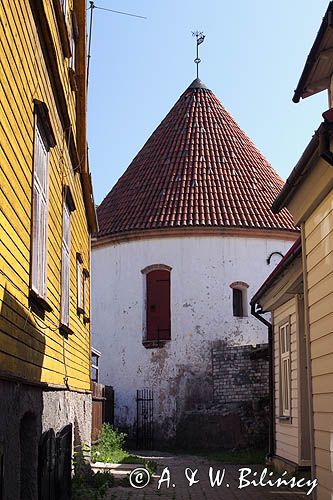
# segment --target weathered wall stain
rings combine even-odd
[[[136,390],[147,387],[154,391],[154,415],[156,443],[175,442],[178,429],[184,420],[189,421],[189,413],[213,411],[215,402],[212,357],[212,349],[261,343],[266,341],[267,333],[265,327],[251,317],[233,318],[231,282],[240,281],[248,283],[248,301],[273,268],[266,264],[267,255],[276,250],[284,253],[291,246],[289,241],[258,238],[212,236],[187,238],[181,237],[131,241],[94,249],[92,258],[94,286],[92,326],[94,346],[102,352],[100,375],[102,382],[113,386],[115,391],[115,424],[135,435],[136,409]],[[161,348],[146,349],[142,344],[146,311],[145,312],[144,276],[140,271],[157,262],[171,266],[171,341]]]

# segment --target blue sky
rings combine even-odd
[[[294,105],[291,100],[306,59],[328,4],[328,0],[236,0],[94,0],[97,6],[139,14],[149,19],[143,20],[95,9],[94,14],[88,104],[88,133],[90,168],[92,172],[96,204],[100,203],[127,167],[133,158],[182,93],[195,77],[195,43],[190,31],[201,30],[207,35],[205,41],[200,47],[200,77],[219,99],[224,106],[284,179],[288,176],[321,120],[321,113],[328,108],[326,91]]]

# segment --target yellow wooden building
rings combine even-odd
[[[323,121],[316,131],[273,206],[273,211],[278,212],[286,206],[294,217],[295,222],[301,229],[301,239],[295,248],[284,259],[252,299],[253,308],[258,312],[272,311],[273,329],[272,342],[274,373],[274,441],[273,452],[275,463],[282,462],[284,466],[298,466],[311,465],[313,478],[317,478],[319,484],[314,496],[319,500],[332,500],[333,496],[333,91],[333,33],[332,28],[333,2],[330,2],[300,79],[293,100],[297,102],[322,90],[329,90],[329,110],[323,113]]]
[[[0,467],[1,499],[37,498],[37,451],[39,435],[51,428],[56,432],[66,424],[72,423],[76,441],[90,441],[91,402],[90,383],[90,236],[97,228],[90,175],[88,169],[86,135],[86,5],[80,0],[1,0],[0,12],[0,226],[1,241],[0,254]]]

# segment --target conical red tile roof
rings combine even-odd
[[[283,181],[209,89],[198,78],[190,85],[154,132],[98,208],[99,236],[147,229],[195,226],[295,230],[291,214],[285,209],[274,215],[270,207],[283,185]]]

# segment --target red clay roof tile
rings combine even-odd
[[[133,230],[188,226],[210,226],[289,230],[295,230],[291,214],[285,208],[278,214],[273,214],[271,206],[284,183],[267,161],[224,108],[212,92],[196,79],[182,95],[166,117],[156,129],[97,210],[100,230],[98,236],[120,233]]]

